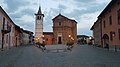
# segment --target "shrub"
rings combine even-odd
[[[38,42],[35,44],[40,45],[43,43]]]
[[[70,42],[66,44],[68,45],[66,46],[71,46],[75,43]]]
[[[40,46],[45,47],[45,44],[39,42],[35,43],[40,47]]]

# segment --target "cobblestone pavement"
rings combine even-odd
[[[101,48],[93,47],[95,46],[82,45],[78,45],[74,47],[70,53],[70,51],[62,52],[64,51],[54,52],[41,52],[43,51],[39,48],[34,46],[23,46],[12,48],[9,50],[0,51],[0,67],[120,67],[120,52],[109,51],[105,49]],[[47,49],[51,50],[48,48],[47,48]]]

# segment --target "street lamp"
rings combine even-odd
[[[70,38],[71,36],[72,35],[67,36]]]
[[[72,36],[71,39],[72,40],[74,41],[74,38]]]
[[[70,44],[71,35],[69,33],[68,38],[68,44]]]
[[[37,41],[38,41],[37,37],[36,40]]]
[[[39,38],[37,37],[35,38],[34,38],[36,43],[39,42]]]
[[[44,35],[42,35],[43,39],[43,45],[44,43],[45,39],[44,41]]]

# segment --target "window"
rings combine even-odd
[[[7,29],[9,29],[9,22],[7,20]]]
[[[103,25],[105,29],[106,25],[105,20],[103,23],[105,24]]]
[[[118,29],[119,41],[120,39],[120,29]]]
[[[4,30],[5,22],[5,18],[3,16],[3,28]]]
[[[10,30],[11,30],[10,24],[7,20],[7,29]]]
[[[39,19],[41,19],[41,16],[39,16]]]
[[[118,18],[118,23],[120,26],[120,8],[117,12]]]
[[[37,19],[40,20],[41,18],[41,16],[37,16]]]
[[[59,26],[61,26],[61,22],[59,22]]]
[[[115,37],[115,32],[110,32],[110,39],[112,42],[114,35]]]
[[[110,32],[110,39],[112,42],[113,39],[112,32]]]
[[[112,25],[112,16],[110,16],[109,19],[109,24]]]
[[[39,19],[39,16],[36,18]]]

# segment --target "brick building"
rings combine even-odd
[[[60,14],[51,20],[53,20],[53,30],[54,40],[54,44],[66,44],[67,42],[71,42],[76,43],[77,41],[77,22],[74,20],[68,18]]]
[[[52,45],[53,43],[53,32],[43,32],[43,36],[44,34],[43,39],[43,43],[47,45]]]
[[[108,47],[112,48],[116,46],[120,46],[120,0],[112,0],[101,13],[98,17],[98,22],[95,22],[92,28],[90,29],[93,30],[94,39],[97,41],[100,40],[99,42],[95,42],[101,45],[103,47]],[[98,32],[96,31],[99,30]]]

